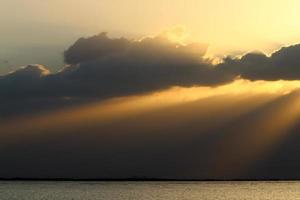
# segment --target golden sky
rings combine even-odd
[[[237,51],[261,50],[268,52],[277,48],[280,46],[298,42],[300,33],[300,16],[298,9],[300,6],[300,1],[294,0],[162,0],[100,0],[12,0],[1,2],[0,13],[0,23],[6,32],[15,31],[17,26],[24,28],[28,23],[31,26],[39,26],[43,24],[48,26],[51,32],[51,26],[64,28],[69,27],[76,27],[76,30],[88,34],[95,34],[99,32],[106,31],[114,35],[122,35],[136,37],[152,34],[156,34],[165,29],[178,25],[185,26],[190,35],[189,40],[206,43],[210,44],[211,51],[218,54],[226,52],[238,53]],[[34,40],[28,33],[28,39]],[[34,35],[39,34],[35,32]]]

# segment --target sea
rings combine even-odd
[[[23,181],[25,182],[7,181],[2,181],[0,184],[0,200],[293,200],[300,199],[300,182],[213,182],[37,182]]]

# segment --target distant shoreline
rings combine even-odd
[[[10,182],[17,181],[15,182],[20,181],[40,182],[38,181],[47,182],[251,182],[268,181],[272,182],[289,181],[300,181],[300,179],[159,179],[153,178],[141,179],[137,178],[137,179],[133,178],[125,179],[87,179],[57,178],[0,178],[0,181],[12,181]]]

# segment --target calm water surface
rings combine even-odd
[[[61,200],[59,199],[68,200],[183,200],[187,199],[196,200],[244,200],[259,200],[275,200],[300,199],[300,182],[215,182],[211,183],[205,182],[0,182],[0,200]]]

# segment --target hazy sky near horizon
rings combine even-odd
[[[260,50],[267,51],[274,48],[299,41],[300,30],[299,13],[300,2],[296,0],[185,0],[147,0],[143,1],[135,0],[50,0],[5,0],[1,2],[0,13],[1,36],[0,43],[15,45],[22,43],[40,44],[45,43],[59,44],[81,34],[96,34],[105,30],[113,35],[137,37],[150,34],[156,34],[162,30],[177,25],[185,26],[190,35],[190,40],[208,43],[216,52],[244,50]]]

